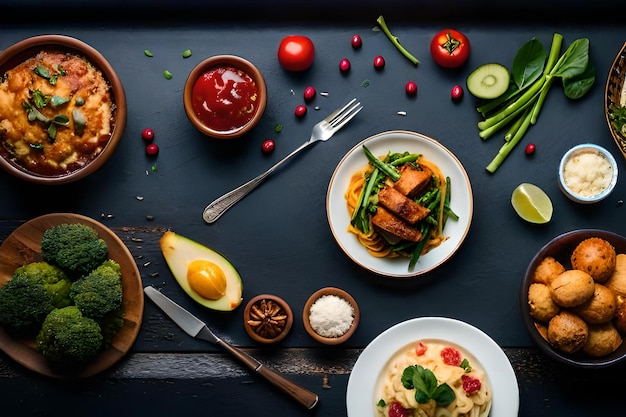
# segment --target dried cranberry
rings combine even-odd
[[[299,105],[295,108],[295,112],[294,112],[297,117],[301,117],[305,115],[307,112],[307,107],[304,105]]]
[[[275,148],[275,144],[274,140],[270,139],[266,139],[262,144],[261,148],[264,153],[269,153],[273,152]]]
[[[481,381],[477,378],[473,377],[469,375],[463,375],[461,376],[462,380],[462,383],[464,391],[468,394],[472,394],[481,389]]]
[[[452,100],[460,100],[462,97],[464,92],[463,88],[459,85],[455,85],[452,89],[451,92],[451,96]]]
[[[536,147],[535,144],[531,143],[529,143],[525,148],[525,154],[528,155],[532,155],[535,151]]]
[[[361,48],[362,44],[362,40],[360,36],[357,34],[356,34],[352,37],[351,42],[351,44],[354,49],[358,49]]]
[[[444,363],[451,366],[460,366],[462,359],[460,352],[456,349],[452,347],[448,346],[443,348],[440,354],[442,358]]]

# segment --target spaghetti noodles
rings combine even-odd
[[[375,417],[388,417],[390,407],[401,407],[412,412],[411,416],[422,417],[488,417],[492,402],[492,394],[485,372],[473,358],[469,359],[467,354],[463,354],[461,349],[445,344],[434,341],[430,342],[422,341],[411,345],[400,351],[392,357],[380,375],[376,389],[375,398],[376,403]],[[432,399],[422,404],[417,401],[416,389],[407,389],[403,384],[403,374],[407,368],[418,365],[426,369],[430,370],[436,378],[438,384],[447,384],[455,395],[453,401],[443,407]],[[458,355],[465,360],[453,363],[447,355],[450,351]]]

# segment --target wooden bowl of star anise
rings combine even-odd
[[[291,329],[293,322],[293,313],[288,303],[280,297],[270,294],[260,294],[250,300],[245,307],[243,316],[245,329],[249,336],[254,340],[261,343],[268,344],[279,342],[285,338]]]

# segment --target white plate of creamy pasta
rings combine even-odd
[[[517,417],[519,412],[519,388],[514,371],[506,355],[493,339],[480,330],[462,321],[440,317],[424,317],[409,320],[393,326],[376,337],[364,350],[356,361],[348,382],[346,400],[348,417],[380,417],[383,409],[380,404],[381,396],[389,395],[387,385],[392,384],[397,372],[399,357],[404,361],[399,368],[401,374],[405,364],[418,365],[420,361],[414,364],[411,359],[404,359],[405,353],[422,343],[431,351],[438,346],[452,347],[458,350],[471,367],[471,374],[481,378],[483,382],[481,388],[483,392],[479,397],[456,395],[460,403],[457,409],[454,403],[445,411],[441,408],[437,408],[437,412],[429,415],[453,417],[485,417],[477,411],[481,409],[490,416],[499,417]],[[460,408],[462,406],[474,410],[474,414]],[[453,378],[448,376],[447,381],[454,387]],[[468,398],[472,398],[472,403],[467,404]],[[424,368],[431,367],[424,362]],[[437,370],[437,380],[441,379]],[[455,408],[453,413],[449,408]],[[386,398],[388,406],[390,400]]]
[[[342,159],[332,175],[327,194],[326,208],[328,221],[335,240],[347,256],[360,266],[370,271],[387,277],[402,278],[414,277],[432,270],[446,261],[460,248],[469,230],[473,213],[473,196],[469,178],[462,164],[454,154],[434,139],[418,133],[407,131],[387,131],[372,136],[355,145]],[[346,197],[354,175],[368,165],[368,160],[363,150],[363,144],[376,156],[394,152],[400,153],[407,152],[421,154],[426,159],[437,166],[443,176],[450,178],[450,207],[458,216],[458,220],[448,219],[442,232],[445,240],[427,253],[421,255],[413,268],[409,268],[409,257],[374,257],[355,235],[348,230],[351,220]]]

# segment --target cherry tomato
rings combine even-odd
[[[462,86],[458,85],[456,85],[452,88],[451,93],[451,98],[454,100],[460,100],[462,97],[464,93]]]
[[[433,60],[439,65],[445,68],[455,68],[460,66],[466,62],[470,53],[470,43],[468,38],[462,33],[453,29],[443,29],[434,36],[430,45],[430,50]]]
[[[459,366],[462,361],[461,355],[459,351],[453,347],[447,346],[442,349],[440,354],[444,363],[451,366]]]
[[[316,91],[314,87],[310,86],[305,89],[303,95],[306,102],[310,101],[315,97]]]
[[[266,139],[262,144],[261,148],[264,153],[270,153],[274,151],[275,147],[275,142],[271,139]]]
[[[154,156],[158,154],[159,150],[159,148],[157,144],[151,143],[146,146],[146,154],[150,156]]]
[[[315,56],[315,48],[311,39],[305,36],[295,35],[291,35],[283,38],[279,46],[277,54],[279,63],[285,70],[292,71],[304,71],[312,66]]]
[[[343,72],[349,71],[351,66],[350,61],[347,59],[345,58],[341,60],[339,66],[340,70]]]
[[[383,57],[379,55],[374,58],[373,64],[376,69],[382,69],[385,65],[385,61]]]
[[[535,144],[531,143],[529,143],[525,148],[525,154],[528,155],[532,155],[535,151],[536,147]]]
[[[408,81],[405,86],[405,90],[407,95],[411,96],[415,96],[417,94],[418,88],[417,84],[413,81]]]
[[[421,342],[420,341],[415,349],[415,351],[417,356],[422,356],[427,350],[427,345],[426,345]]]
[[[361,37],[357,34],[353,35],[353,36],[351,40],[351,45],[354,49],[358,49],[362,47],[362,41]]]
[[[151,142],[154,138],[154,133],[153,129],[149,128],[146,128],[142,130],[141,135],[143,140],[147,142]]]
[[[301,117],[305,115],[307,112],[307,107],[304,105],[299,105],[295,108],[295,112],[294,112],[297,117]]]
[[[395,401],[389,405],[388,414],[389,412],[389,417],[409,417],[412,413],[409,412],[409,410],[405,409],[399,402]]]
[[[469,395],[473,394],[474,393],[479,390],[480,390],[482,384],[481,383],[480,379],[474,377],[469,375],[463,375],[461,376],[462,380],[462,385],[465,392]]]

